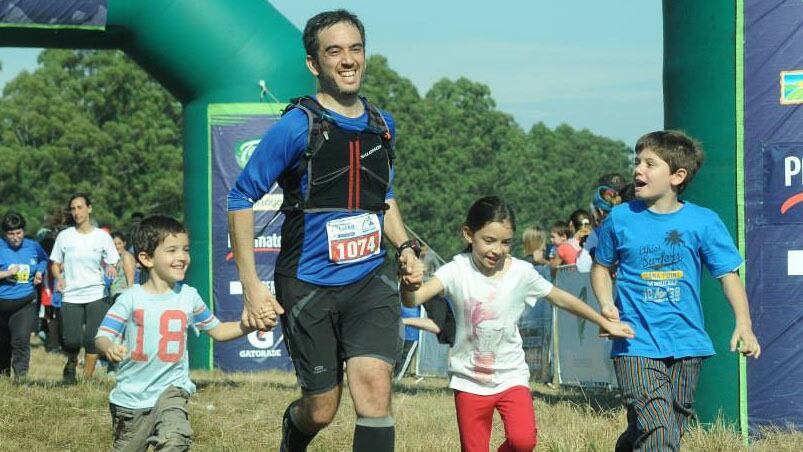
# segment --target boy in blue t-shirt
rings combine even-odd
[[[635,331],[635,338],[614,340],[612,354],[617,380],[627,407],[628,428],[617,440],[616,451],[674,451],[679,449],[681,436],[688,420],[693,416],[693,401],[702,359],[715,354],[712,342],[705,330],[699,289],[702,266],[720,281],[724,293],[734,311],[736,324],[730,343],[730,349],[755,358],[760,356],[760,346],[753,332],[746,293],[737,272],[742,259],[722,221],[714,211],[677,199],[703,163],[703,153],[699,144],[679,131],[657,131],[643,136],[637,141],[634,178],[636,200],[615,207],[599,229],[599,239],[591,272],[592,286],[605,317],[629,323]],[[614,302],[611,272],[616,269],[616,294]]]
[[[240,337],[252,331],[238,322],[220,322],[208,309],[195,289],[179,282],[183,280],[190,261],[187,229],[175,219],[164,216],[151,216],[143,220],[135,227],[132,237],[136,257],[148,275],[148,281],[124,291],[109,310],[102,322],[95,340],[96,347],[110,362],[119,363],[116,385],[109,395],[113,430],[113,450],[146,450],[150,444],[157,450],[188,450],[192,439],[187,407],[190,394],[195,391],[195,386],[189,378],[189,366],[186,348],[187,328],[192,327],[206,331],[214,340],[225,341]]]

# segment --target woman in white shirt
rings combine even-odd
[[[509,256],[515,229],[514,213],[504,200],[497,197],[486,197],[475,202],[470,209],[463,227],[463,234],[469,249],[438,269],[433,277],[418,288],[401,286],[405,306],[417,306],[438,295],[444,296],[451,301],[456,323],[456,339],[449,356],[450,387],[454,393],[460,440],[463,451],[488,451],[494,410],[499,410],[507,437],[498,451],[532,451],[537,443],[536,426],[529,384],[529,374],[517,322],[526,305],[534,305],[538,298],[544,297],[554,305],[596,323],[612,337],[633,337],[630,325],[608,321],[579,299],[547,282],[529,263]]]
[[[71,197],[68,205],[75,225],[60,232],[56,240],[50,256],[56,291],[63,293],[61,313],[63,347],[68,356],[63,375],[65,382],[72,383],[76,381],[77,358],[81,347],[85,347],[85,359],[84,378],[92,377],[97,359],[94,342],[98,327],[109,307],[105,294],[104,267],[106,276],[113,279],[116,275],[115,265],[120,259],[110,235],[102,229],[94,227],[91,221],[92,205],[88,194],[78,193]]]

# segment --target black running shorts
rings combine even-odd
[[[343,363],[353,357],[373,357],[388,362],[392,368],[402,348],[400,305],[397,282],[388,272],[388,265],[382,265],[362,279],[352,284],[344,286],[320,286],[307,283],[287,276],[275,275],[276,295],[285,312],[281,317],[284,336],[302,390],[307,394],[316,394],[326,392],[341,383],[343,378]]]

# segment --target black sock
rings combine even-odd
[[[355,428],[353,443],[353,452],[393,452],[395,445],[395,427],[393,418],[389,416],[384,418],[358,418]]]
[[[282,422],[282,441],[280,445],[280,452],[305,452],[309,443],[311,442],[316,433],[310,434],[301,430],[293,419],[291,412],[297,402],[292,402],[287,408],[284,414]]]

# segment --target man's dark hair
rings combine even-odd
[[[311,55],[316,62],[318,58],[319,42],[318,35],[320,31],[341,22],[346,22],[351,24],[357,28],[360,33],[363,45],[365,45],[365,32],[363,24],[356,15],[344,9],[337,9],[337,10],[321,12],[308,20],[303,32],[303,44],[307,55]]]
[[[1,227],[4,232],[7,232],[19,229],[24,229],[26,224],[24,217],[19,213],[15,211],[10,211],[5,214],[0,222]]]
[[[182,233],[188,233],[186,227],[180,222],[172,217],[161,215],[153,215],[145,218],[134,227],[131,234],[132,244],[134,248],[135,256],[139,261],[139,253],[144,252],[149,256],[153,256],[155,251],[159,244],[163,243],[168,235],[174,235]]]

